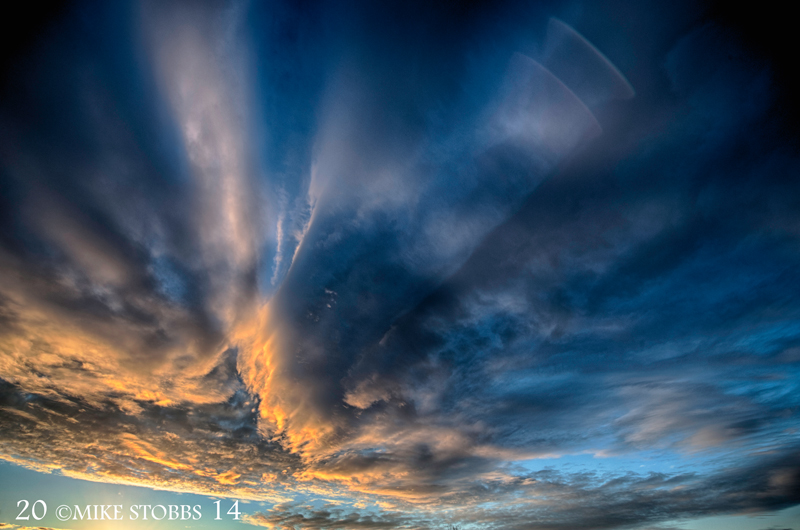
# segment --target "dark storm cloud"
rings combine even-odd
[[[41,469],[174,488],[286,500],[287,491],[351,498],[347,508],[280,505],[249,522],[274,527],[350,528],[429,527],[445,520],[501,528],[631,528],[708,515],[784,508],[798,504],[797,424],[800,336],[797,157],[780,126],[771,70],[726,30],[688,6],[585,4],[415,5],[176,3],[74,8],[8,81],[0,111],[0,374],[4,378],[2,424],[23,426],[2,438],[4,457]],[[618,458],[645,454],[664,465],[662,473],[530,471],[520,461],[573,454]],[[668,468],[683,459],[706,458],[709,467],[688,471]],[[382,512],[363,510],[378,498],[389,499]]]
[[[359,239],[344,230],[318,244],[328,256],[358,256],[358,265],[345,265],[346,281],[328,266],[320,269],[325,294],[307,314],[303,336],[326,340],[319,370],[300,368],[304,378],[323,378],[321,400],[336,404],[342,393],[333,374],[345,373],[345,402],[360,409],[354,424],[368,433],[356,444],[377,445],[390,454],[341,456],[317,468],[321,476],[345,478],[356,471],[375,471],[383,488],[393,483],[384,470],[403,468],[404,458],[416,479],[426,484],[441,468],[444,478],[457,462],[484,444],[537,453],[584,450],[621,452],[649,448],[696,451],[738,443],[783,445],[792,425],[797,372],[791,355],[797,339],[793,294],[799,286],[791,272],[798,265],[792,216],[797,189],[797,163],[771,121],[769,73],[761,64],[741,61],[746,55],[716,27],[694,28],[663,55],[669,96],[653,118],[642,106],[628,119],[640,138],[608,162],[596,146],[533,196],[517,216],[491,235],[463,268],[412,310],[392,309],[383,317],[373,298],[399,305],[409,293],[408,267],[392,273],[394,234],[380,234],[381,246],[362,248],[367,227],[358,222]],[[374,259],[392,282],[354,271],[378,269]],[[303,294],[313,290],[314,269],[304,274]],[[463,439],[446,448],[437,444],[437,435]],[[343,301],[339,293],[364,293],[357,299]],[[480,423],[481,429],[473,436],[468,425]],[[417,450],[403,448],[425,438]],[[291,299],[308,300],[309,293]]]

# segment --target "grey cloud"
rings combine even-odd
[[[666,523],[695,517],[787,508],[797,502],[798,461],[794,450],[775,457],[762,459],[758,464],[734,468],[707,476],[692,473],[604,474],[591,471],[572,473],[549,469],[502,479],[485,478],[465,484],[465,488],[438,496],[442,508],[459,507],[450,520],[467,527],[507,528],[552,530],[572,528],[587,529],[628,528],[641,530],[663,528]],[[252,524],[285,528],[309,527],[316,528],[338,528],[348,525],[367,528],[382,528],[391,524],[403,528],[427,528],[440,526],[448,520],[447,516],[431,519],[417,515],[402,515],[398,512],[379,511],[376,515],[348,514],[346,509],[316,509],[298,506],[277,506],[272,511],[256,514],[248,522]]]
[[[344,510],[332,508],[316,510],[312,509],[302,510],[274,510],[270,512],[248,515],[245,520],[248,524],[273,528],[277,527],[283,530],[302,528],[324,530],[354,529],[373,530],[392,528],[406,528],[423,529],[429,527],[412,521],[412,519],[401,514],[383,513],[376,515],[368,515],[354,512],[348,513]]]

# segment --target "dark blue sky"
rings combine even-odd
[[[344,2],[76,3],[22,16],[5,49],[0,104],[0,425],[0,458],[37,472],[15,471],[26,483],[47,482],[51,475],[262,501],[246,522],[272,528],[392,528],[673,529],[790,527],[800,501],[800,217],[796,115],[786,21],[711,4],[634,2]],[[9,525],[16,498],[3,489],[1,515]]]

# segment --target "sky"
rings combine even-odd
[[[200,505],[202,520],[123,521],[114,528],[269,528],[277,530],[485,529],[532,530],[800,530],[800,158],[789,22],[771,14],[695,2],[573,1],[419,2],[171,1],[54,3],[6,19],[0,83],[0,528],[103,529],[108,521],[57,520],[58,505]],[[47,503],[44,519],[19,521],[20,499]],[[234,523],[224,512],[238,500],[242,516]],[[226,519],[212,520],[217,500]]]

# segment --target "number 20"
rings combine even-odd
[[[31,508],[31,514],[35,520],[41,520],[46,514],[47,509],[46,504],[43,500],[36,500]],[[22,515],[28,508],[30,504],[28,501],[23,499],[17,502],[17,507],[19,507],[21,503],[26,503],[22,509],[19,514],[16,518],[18,520],[29,520],[30,516],[24,516]],[[36,505],[41,503],[42,507],[42,515],[37,515]]]

